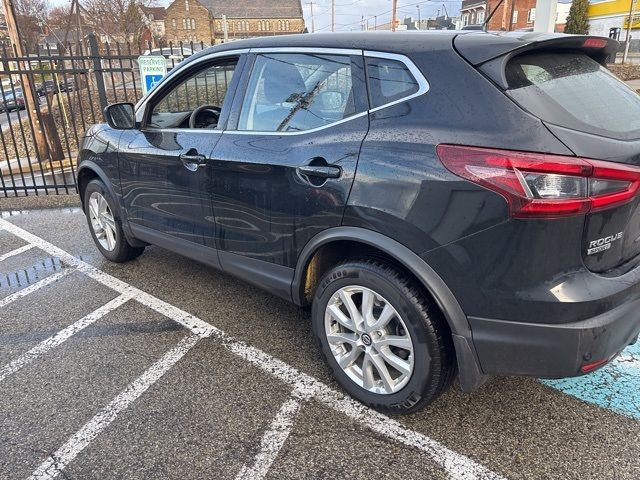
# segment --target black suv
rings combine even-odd
[[[605,364],[636,339],[640,328],[640,97],[603,67],[606,58],[617,50],[617,42],[599,37],[446,31],[435,33],[356,33],[272,37],[235,42],[204,50],[184,61],[135,106],[120,103],[106,108],[107,124],[92,126],[83,142],[78,171],[79,190],[96,245],[106,258],[119,263],[139,256],[147,244],[157,245],[219,268],[301,306],[311,305],[313,328],[335,377],[351,395],[368,405],[391,412],[412,412],[438,396],[458,373],[462,390],[471,391],[490,375],[561,377],[585,374]]]

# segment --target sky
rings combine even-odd
[[[362,16],[369,20],[369,25],[372,29],[377,17],[378,25],[390,22],[392,0],[335,0],[336,6],[336,30],[360,30]],[[402,19],[407,16],[418,18],[418,5],[420,6],[421,18],[427,18],[435,16],[439,10],[442,15],[444,5],[450,15],[457,15],[461,4],[461,0],[398,0],[398,18]],[[315,31],[331,32],[331,0],[313,0]],[[312,24],[310,0],[302,0],[306,25],[310,32]],[[70,0],[48,0],[52,6],[65,5],[70,5]],[[167,6],[172,0],[158,0],[158,5]]]
[[[335,0],[336,6],[336,30],[359,30],[361,26],[362,16],[369,20],[369,27],[373,28],[377,18],[378,25],[390,22],[392,4],[392,0]],[[450,15],[457,15],[461,4],[461,0],[413,0],[398,0],[398,18],[402,19],[409,15],[418,19],[418,4],[420,8],[420,15],[422,19],[436,16],[438,12],[443,13],[445,7]],[[315,0],[313,5],[315,24],[315,31],[331,31],[331,0]],[[312,26],[309,0],[303,0],[303,7],[306,24],[310,32]]]

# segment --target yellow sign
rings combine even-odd
[[[637,13],[633,15],[631,26],[632,29],[640,29],[640,13]],[[627,15],[624,20],[623,28],[628,30],[629,26],[629,18]]]

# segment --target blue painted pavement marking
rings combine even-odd
[[[582,400],[630,417],[640,420],[640,340],[624,350],[614,361],[598,370],[585,376],[558,380],[540,380],[545,384]]]

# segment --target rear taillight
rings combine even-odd
[[[640,168],[609,162],[565,156],[450,145],[437,145],[437,154],[446,168],[456,175],[501,194],[508,202],[512,217],[534,217],[553,218],[583,214],[619,206],[632,200],[640,188]]]

